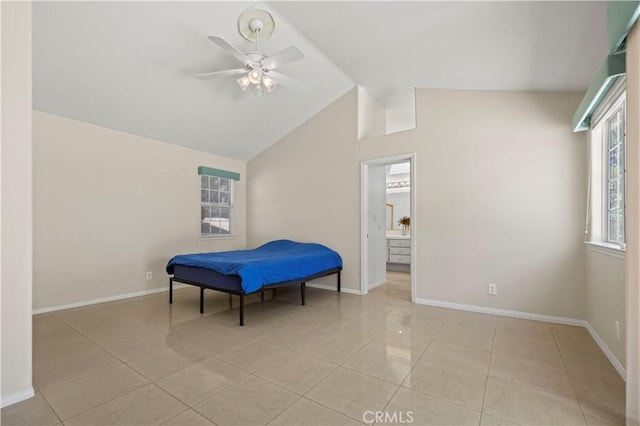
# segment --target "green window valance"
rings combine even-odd
[[[240,180],[240,174],[235,172],[228,171],[204,166],[198,166],[198,174],[203,175],[219,177],[226,178],[238,181]]]
[[[607,5],[607,32],[609,53],[613,54],[626,49],[626,38],[627,34],[631,29],[640,14],[640,1],[634,1],[627,0],[623,1],[609,1]]]
[[[573,118],[573,132],[588,130],[591,124],[591,117],[598,106],[605,97],[610,89],[614,84],[617,78],[625,74],[625,52],[621,52],[612,55],[608,55],[604,63],[600,68],[595,78],[589,87]]]
[[[607,33],[609,53],[603,64],[588,89],[573,118],[572,124],[574,132],[590,129],[592,115],[619,77],[625,74],[626,70],[625,58],[626,40],[627,35],[640,15],[640,0],[616,1],[609,0],[607,4]]]

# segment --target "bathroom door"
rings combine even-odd
[[[386,242],[386,166],[383,164],[368,167],[368,186],[367,209],[367,233],[368,237],[367,241],[369,258],[368,263],[367,288],[372,288],[385,282],[386,278],[386,265],[387,255]]]

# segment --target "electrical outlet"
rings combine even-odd
[[[615,323],[615,333],[617,340],[620,340],[620,322],[616,320]]]
[[[146,280],[152,280],[152,273],[153,272],[150,271],[146,272]]]
[[[497,284],[491,283],[489,283],[487,287],[488,296],[489,295],[496,295],[497,293]]]

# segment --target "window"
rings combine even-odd
[[[606,218],[606,241],[613,244],[624,246],[625,242],[624,209],[625,173],[625,101],[618,105],[606,122],[607,135],[604,142],[606,153],[606,169],[605,173],[606,181],[606,203],[607,207]]]
[[[231,234],[232,185],[233,179],[217,176],[201,175],[201,214],[200,218],[201,236],[219,236]]]
[[[623,78],[614,87],[593,116],[590,138],[591,150],[589,205],[587,220],[588,243],[621,251],[625,250],[625,150],[626,128],[626,101],[625,82]]]

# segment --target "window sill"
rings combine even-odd
[[[610,244],[598,242],[585,242],[589,249],[596,252],[613,257],[624,260],[626,259],[626,250],[620,248],[620,247]]]
[[[235,234],[225,234],[224,235],[220,235],[200,236],[199,239],[202,240],[209,240],[228,239],[232,239],[237,237],[237,235]]]

